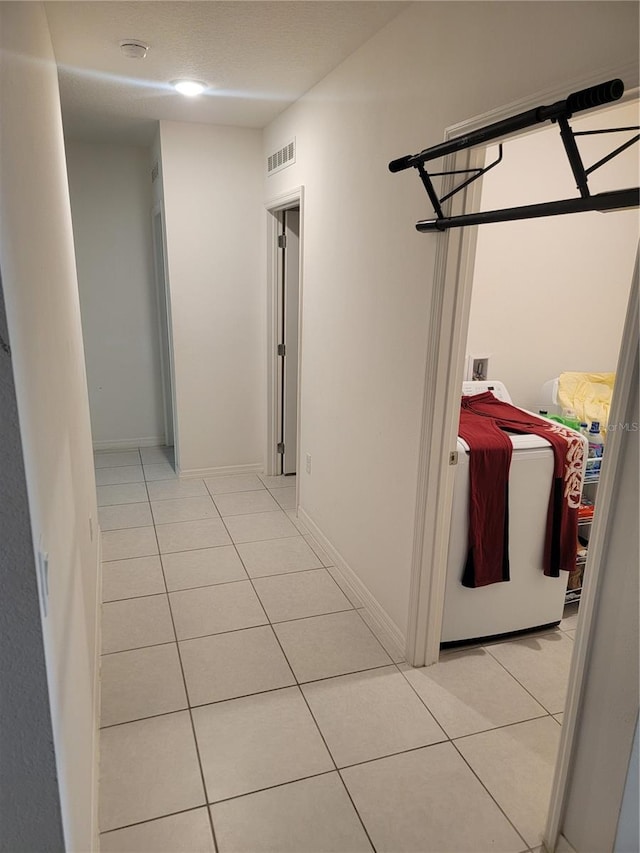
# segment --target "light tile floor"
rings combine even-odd
[[[559,629],[444,653],[439,664],[422,670],[406,666],[390,640],[383,636],[295,515],[295,479],[245,475],[177,481],[167,448],[144,448],[139,451],[95,454],[103,548],[103,627],[100,809],[102,853],[266,853],[520,853],[540,847],[558,742],[577,612],[568,612]]]

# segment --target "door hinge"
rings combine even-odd
[[[280,356],[285,356],[286,354],[286,345],[284,344],[278,344],[277,349],[277,355]]]
[[[286,235],[282,234],[278,236],[278,248],[285,249],[286,247]]]
[[[458,451],[454,451],[449,453],[449,465],[457,465],[458,461]]]
[[[278,442],[277,447],[277,453],[280,454],[284,454],[285,450],[285,447],[284,442]]]

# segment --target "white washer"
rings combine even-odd
[[[547,513],[554,468],[553,454],[551,444],[537,435],[508,435],[514,445],[509,476],[509,537],[510,581],[472,589],[462,586],[461,581],[468,548],[469,462],[469,447],[459,438],[449,545],[442,643],[453,643],[497,636],[558,623],[562,617],[568,573],[562,571],[559,579],[544,576],[542,565]],[[472,395],[490,390],[502,401],[512,403],[504,384],[496,381],[474,382],[463,383],[463,395]]]

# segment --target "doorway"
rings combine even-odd
[[[158,317],[160,350],[160,360],[165,444],[172,447],[175,442],[174,395],[171,322],[166,261],[164,221],[164,211],[161,203],[152,210],[152,233]]]
[[[463,373],[471,299],[471,283],[476,252],[477,228],[448,231],[438,242],[426,382],[414,557],[407,651],[410,662],[417,666],[438,662],[444,598],[454,475],[449,451],[456,446],[461,381]],[[553,850],[560,831],[567,787],[569,761],[576,730],[588,652],[590,648],[594,609],[597,601],[602,554],[609,546],[608,491],[593,530],[584,612],[576,638],[569,683],[569,698],[563,722],[545,839]],[[623,423],[625,402],[632,386],[633,349],[637,354],[637,285],[631,291],[610,420]],[[608,444],[603,483],[615,494],[614,478],[621,447],[620,434],[614,431]],[[453,199],[449,216],[453,216],[479,209],[480,187],[471,187]],[[445,163],[448,170],[482,167],[486,151],[467,149]],[[569,92],[592,85],[598,80],[589,79],[570,84],[562,91],[546,92],[525,103],[527,107],[552,102]],[[487,123],[486,116],[448,130],[447,139],[463,135]],[[491,115],[492,119],[516,114],[524,103]],[[452,190],[451,182],[445,182],[442,193]]]
[[[277,341],[278,373],[277,405],[278,413],[278,440],[277,445],[278,467],[275,474],[292,475],[297,474],[298,390],[298,355],[299,282],[300,207],[283,209],[278,215],[278,337]]]
[[[300,391],[302,376],[301,358],[303,286],[302,271],[304,216],[304,203],[303,188],[299,187],[267,202],[267,248],[268,254],[267,313],[267,421],[265,459],[265,474],[273,476],[293,476],[299,472],[301,409]]]
[[[437,243],[433,303],[430,325],[420,457],[409,620],[407,636],[407,658],[415,667],[438,662],[445,592],[446,572],[454,478],[450,454],[456,446],[461,382],[467,357],[466,348],[472,297],[472,282],[478,237],[478,227],[453,229],[442,234]],[[451,199],[450,217],[481,209],[481,181],[476,181]],[[485,165],[486,148],[472,148],[448,158],[444,168],[456,170],[481,168]],[[521,106],[551,102],[566,93],[566,89],[547,92],[491,115],[500,118],[517,113]],[[446,138],[451,139],[482,126],[487,116],[448,129]],[[443,182],[442,194],[450,192],[456,180],[450,177]],[[594,79],[567,85],[569,90],[591,85]],[[637,92],[628,94],[619,104],[637,101]],[[500,228],[493,224],[484,228]]]
[[[467,364],[488,364],[488,375],[473,377],[503,384],[516,408],[557,417],[564,414],[549,386],[556,387],[561,374],[578,384],[583,398],[591,388],[587,406],[565,400],[565,405],[579,413],[579,421],[598,421],[604,435],[609,420],[604,400],[615,374],[637,243],[637,211],[632,209],[603,214],[593,213],[490,224],[478,228],[467,339]],[[583,507],[578,531],[580,557],[569,577],[569,595],[566,571],[554,579],[540,576],[550,475],[541,473],[551,450],[541,449],[539,463],[534,463],[536,439],[518,439],[509,470],[509,556],[512,568],[509,584],[493,584],[481,590],[468,590],[458,585],[466,555],[466,516],[463,509],[468,497],[467,469],[468,453],[459,445],[454,508],[457,512],[450,539],[443,642],[482,639],[516,630],[531,630],[560,621],[564,603],[579,601],[598,477],[589,467],[582,495]],[[501,163],[484,177],[480,211],[489,211],[571,197],[576,191],[556,125],[549,125],[507,141]],[[637,102],[630,101],[573,118],[575,133],[594,133],[579,139],[581,156],[587,165],[597,162],[630,136],[628,131],[609,136],[604,130],[637,124]],[[630,147],[590,178],[591,192],[623,189],[638,184],[637,152]],[[475,381],[465,385],[464,395],[485,391],[485,384]],[[498,151],[488,147],[485,168],[498,159]],[[539,529],[534,533],[534,506],[540,507]],[[529,470],[518,494],[519,470]],[[605,281],[608,298],[602,299]],[[535,474],[540,476],[537,492]]]

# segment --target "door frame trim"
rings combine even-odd
[[[266,338],[267,354],[266,420],[265,473],[272,476],[277,470],[277,428],[278,424],[277,405],[278,357],[276,353],[278,322],[278,213],[297,206],[300,211],[299,259],[298,354],[297,411],[297,474],[300,468],[301,402],[302,374],[302,326],[304,283],[303,270],[304,238],[304,186],[300,185],[286,192],[270,198],[265,203],[267,218],[267,301],[266,308],[267,330]],[[299,502],[299,477],[296,477],[296,510]]]
[[[176,469],[179,470],[179,465],[178,448],[179,450],[176,398],[176,389],[173,344],[173,331],[171,309],[171,299],[167,252],[166,227],[164,204],[162,200],[152,207],[151,214],[154,277],[156,300],[157,324],[160,346],[162,346],[162,323],[161,316],[164,308],[166,312],[170,394],[172,425]],[[161,233],[164,271],[164,285],[165,305],[163,306],[160,292],[157,262],[157,245],[155,229],[155,217],[160,215]],[[165,444],[169,435],[167,415],[167,393],[165,367],[162,356],[160,354],[160,368],[162,384],[163,412],[163,419],[165,431]]]

